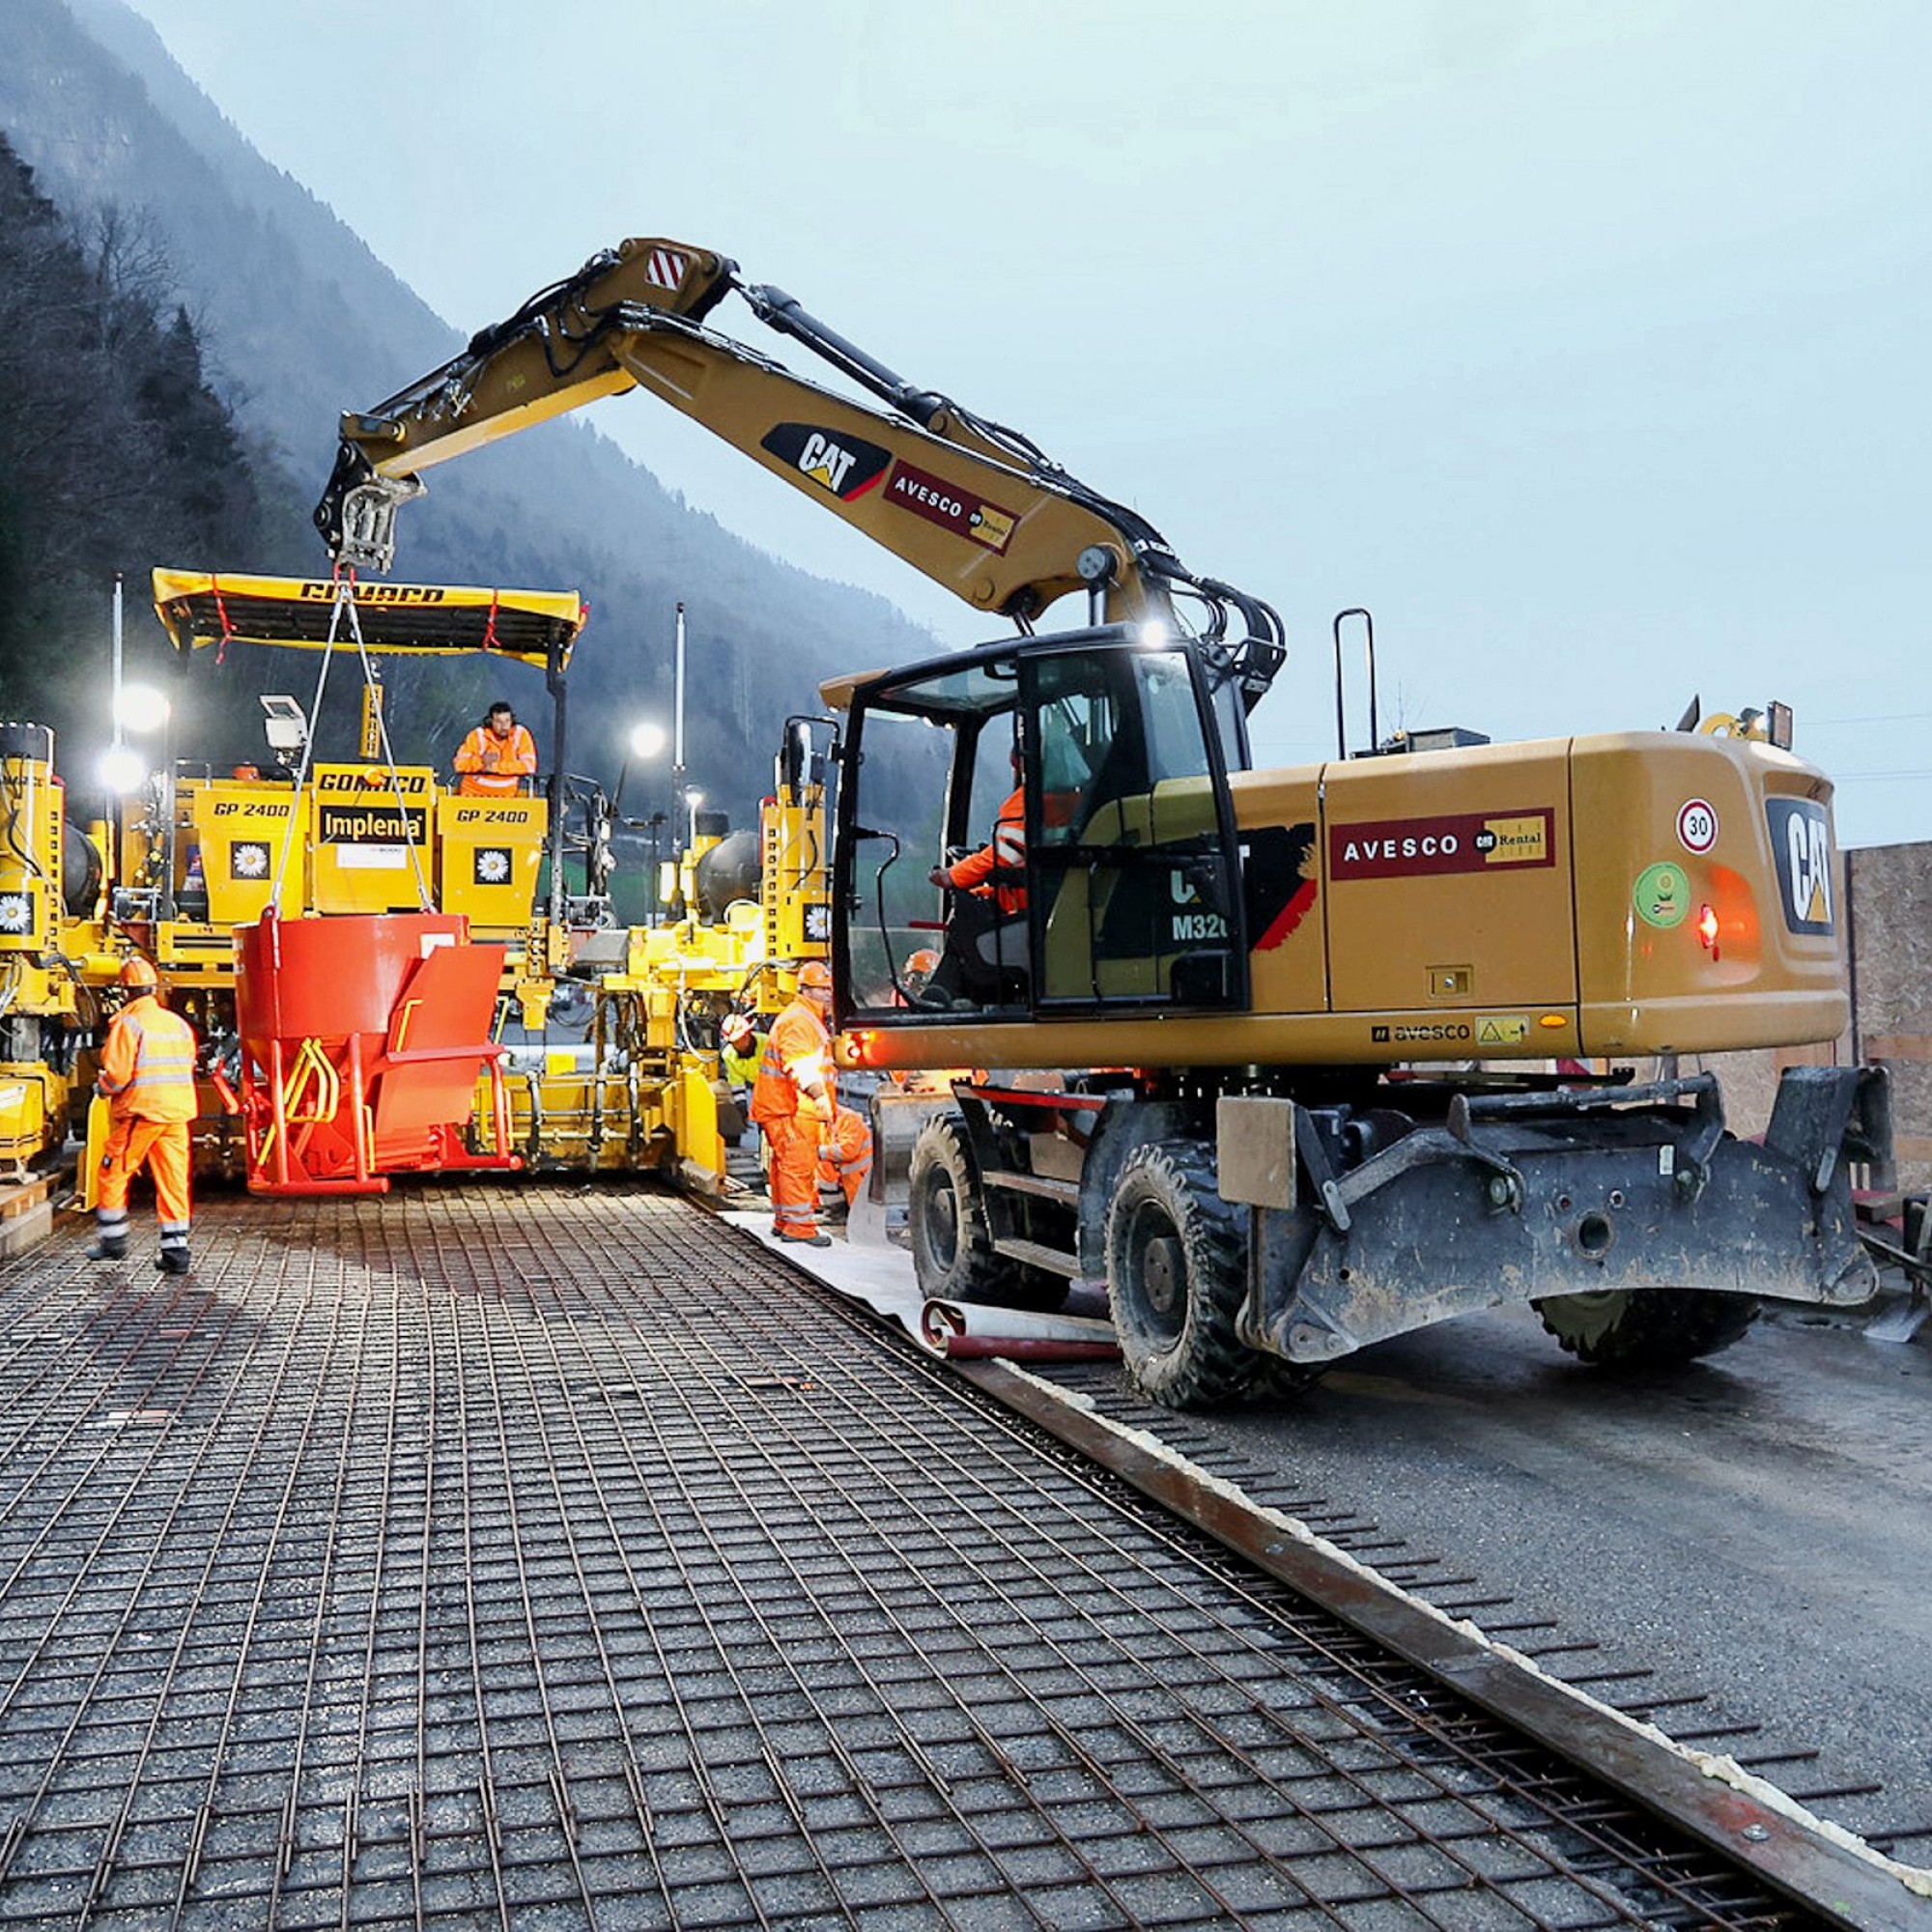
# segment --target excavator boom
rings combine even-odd
[[[1232,586],[1187,572],[1151,523],[1081,483],[1022,436],[910,383],[813,316],[781,289],[743,282],[729,259],[668,240],[631,238],[473,338],[464,353],[368,412],[344,414],[337,463],[314,517],[337,563],[385,572],[393,561],[395,509],[422,489],[419,472],[476,447],[607,396],[640,387],[677,409],[976,609],[1011,619],[1024,631],[1058,599],[1082,590],[1110,621],[1177,620],[1176,600],[1186,602],[1208,658],[1237,682],[1251,710],[1285,657],[1276,612]],[[881,405],[835,394],[704,323],[732,291],[768,327],[805,345]]]

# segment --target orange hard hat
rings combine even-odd
[[[822,960],[812,960],[806,963],[799,971],[797,983],[800,993],[821,993],[829,997],[832,990],[832,975],[829,967]]]
[[[118,977],[119,985],[128,989],[153,989],[158,986],[158,976],[153,963],[145,956],[135,955],[127,959],[121,966]]]
[[[904,972],[908,974],[931,974],[938,969],[940,962],[940,952],[931,949],[920,949],[911,953],[905,962]]]

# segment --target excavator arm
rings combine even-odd
[[[1210,661],[1238,683],[1250,710],[1285,658],[1276,612],[1232,586],[1187,572],[1151,523],[1081,483],[1022,436],[909,383],[816,319],[781,289],[745,283],[729,259],[668,240],[631,238],[473,338],[462,354],[369,412],[344,415],[337,462],[314,517],[336,563],[385,572],[393,561],[395,510],[422,489],[421,470],[607,395],[640,387],[682,412],[975,608],[1011,619],[1024,631],[1062,596],[1087,590],[1096,618],[1179,621],[1179,600]],[[835,394],[704,323],[733,291],[772,329],[805,345],[883,407]]]

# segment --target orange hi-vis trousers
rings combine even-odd
[[[129,1181],[145,1165],[154,1182],[161,1250],[188,1247],[190,1219],[189,1162],[189,1129],[186,1122],[159,1122],[125,1114],[112,1120],[103,1151],[97,1193],[97,1227],[102,1241],[116,1247],[128,1237]]]
[[[775,1231],[782,1235],[810,1235],[816,1231],[818,1145],[825,1123],[819,1111],[803,1109],[796,1113],[768,1119],[762,1123],[768,1146],[768,1183],[774,1209]]]

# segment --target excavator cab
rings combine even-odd
[[[1199,651],[1183,638],[1150,644],[1138,631],[1117,626],[994,645],[855,685],[841,779],[835,896],[846,912],[834,942],[841,1022],[897,1026],[952,1023],[974,1013],[1001,1019],[1243,1009],[1249,997],[1239,854],[1227,784],[1225,726]],[[898,962],[937,943],[942,965],[923,993],[906,987]],[[972,882],[941,890],[930,879],[944,866]]]

